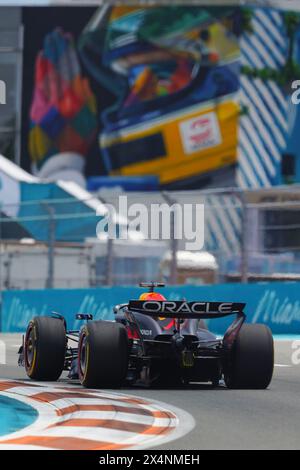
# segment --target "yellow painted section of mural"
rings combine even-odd
[[[128,129],[118,136],[103,135],[101,139],[101,148],[107,148],[112,145],[138,140],[161,132],[167,153],[147,162],[143,161],[125,166],[120,169],[112,171],[111,174],[128,176],[154,174],[158,176],[161,183],[169,183],[176,180],[191,177],[197,174],[207,173],[235,163],[237,159],[237,133],[239,113],[239,105],[231,99],[214,106],[199,106],[199,108],[188,113],[183,113],[176,118],[170,117],[160,118],[157,123],[153,122],[148,127],[144,125],[136,126],[131,133]],[[197,129],[197,122],[200,123]]]

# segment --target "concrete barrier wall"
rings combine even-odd
[[[113,306],[118,303],[126,302],[130,299],[138,298],[142,290],[137,287],[103,287],[94,289],[46,290],[4,291],[1,318],[1,331],[6,332],[23,332],[29,320],[36,315],[49,315],[53,310],[65,316],[69,328],[80,328],[80,322],[75,320],[75,313],[92,313],[95,319],[113,320]],[[230,284],[206,286],[187,286],[169,287],[161,290],[168,299],[177,300],[184,298],[188,300],[224,301],[247,302],[246,310],[247,321],[253,323],[257,322],[267,324],[272,330],[274,334],[300,334],[300,282],[286,282],[282,283],[236,284]],[[230,322],[229,318],[214,320],[209,320],[209,328],[218,333],[222,333]]]

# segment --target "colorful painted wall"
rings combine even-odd
[[[298,131],[300,124],[299,106],[293,105],[291,100],[293,80],[300,79],[300,13],[271,8],[183,6],[122,7],[106,5],[98,8],[23,8],[23,21],[25,29],[24,61],[22,165],[41,177],[73,179],[83,186],[90,176],[101,175],[129,177],[155,176],[160,186],[190,189],[211,186],[265,187],[285,183],[297,183],[300,178]],[[41,23],[34,27],[37,15]]]

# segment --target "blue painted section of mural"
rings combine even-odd
[[[2,332],[23,332],[29,320],[36,315],[49,315],[54,310],[65,316],[69,328],[80,328],[80,321],[75,320],[75,313],[92,313],[95,319],[103,319],[110,320],[114,319],[113,306],[118,303],[122,303],[139,297],[142,289],[135,287],[104,287],[96,289],[16,291],[8,291],[3,293],[2,320]],[[165,289],[164,293],[168,299],[177,300],[184,298],[189,300],[224,301],[247,302],[246,312],[248,322],[266,323],[272,330],[274,334],[300,334],[300,283],[294,282],[287,283],[265,283],[244,285],[240,284],[230,284],[206,286],[187,286],[169,287]],[[210,329],[218,333],[223,333],[230,322],[229,318],[208,321]]]

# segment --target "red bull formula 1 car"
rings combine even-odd
[[[222,378],[228,388],[266,389],[270,383],[273,373],[274,357],[273,340],[271,332],[267,326],[260,324],[245,324],[244,303],[192,301],[168,301],[159,293],[153,291],[157,287],[163,287],[163,283],[140,283],[140,286],[148,288],[148,292],[141,295],[139,300],[131,300],[114,308],[115,321],[94,320],[90,314],[78,314],[76,318],[85,322],[80,330],[68,330],[65,319],[57,313],[50,317],[36,316],[29,324],[19,352],[19,364],[24,366],[29,377],[34,380],[55,381],[59,378],[64,370],[69,371],[70,378],[79,380],[83,386],[91,388],[117,388],[127,383],[163,386],[179,386],[195,382],[207,382],[216,387]],[[235,314],[235,319],[221,340],[206,328],[204,320],[222,317]]]

